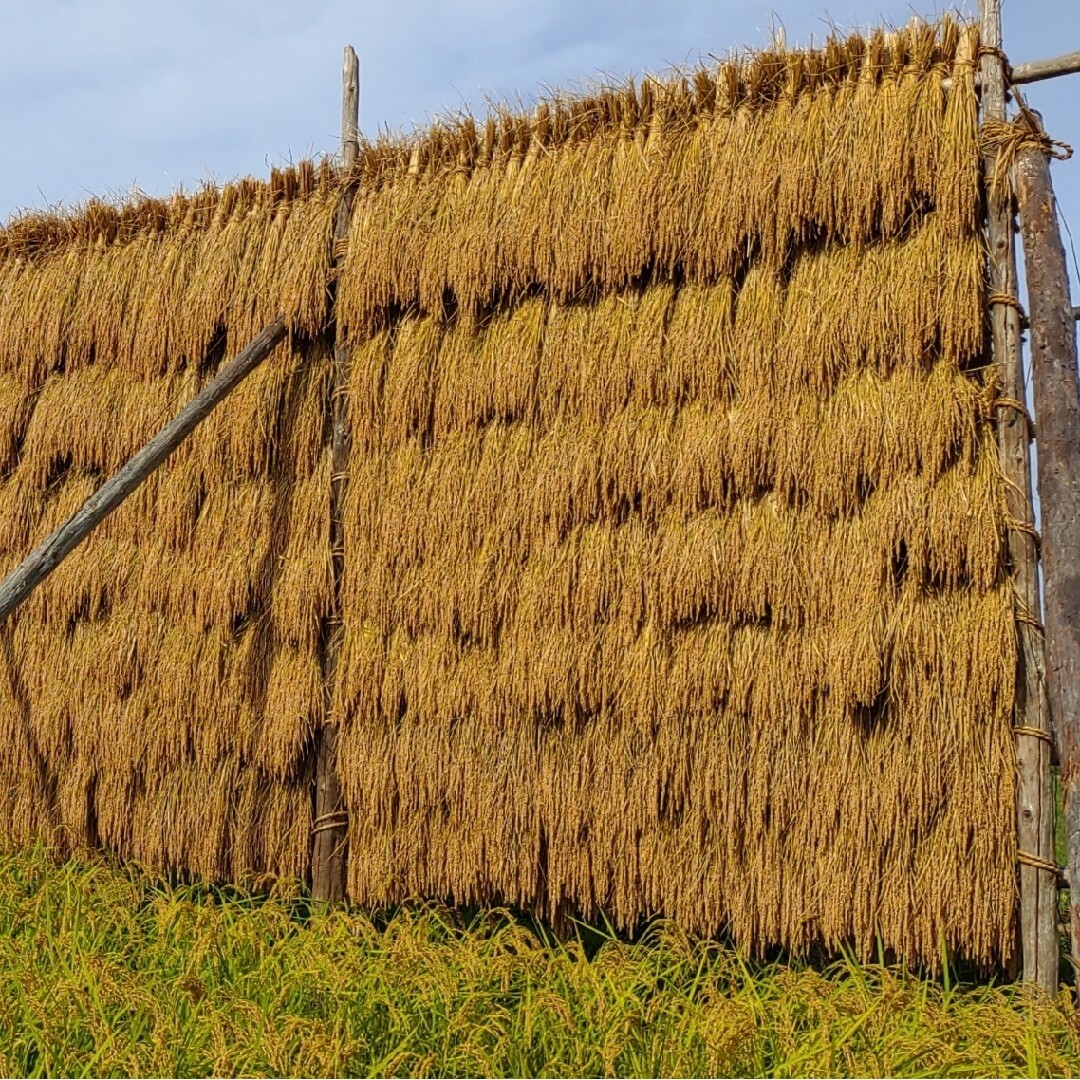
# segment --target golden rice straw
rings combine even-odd
[[[503,111],[364,146],[347,253],[330,311],[331,228],[342,177],[311,164],[214,191],[14,220],[0,240],[0,560],[10,566],[206,379],[234,342],[280,307],[292,329],[292,353],[268,364],[31,599],[6,632],[0,728],[0,838],[11,845],[54,830],[146,862],[217,878],[305,870],[312,733],[325,720],[318,657],[330,608],[329,465],[323,452],[331,349],[353,347],[347,405],[353,438],[345,518],[344,637],[332,708],[350,817],[349,896],[381,905],[416,895],[516,904],[559,922],[576,912],[628,929],[661,912],[702,933],[728,932],[746,949],[885,948],[934,969],[946,949],[986,967],[1008,960],[1014,948],[1013,601],[1004,558],[1005,490],[994,449],[995,388],[983,379],[985,282],[972,28],[947,21],[796,51],[778,47],[698,71],[553,98],[526,115]]]

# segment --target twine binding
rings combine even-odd
[[[342,810],[322,815],[313,822],[310,832],[313,835],[320,832],[339,827],[347,827],[348,823],[348,811]]]
[[[1052,873],[1057,877],[1064,869],[1054,862],[1050,862],[1032,854],[1018,850],[1016,854],[1016,862]]]
[[[1044,729],[1021,725],[1012,727],[1013,734],[1027,736],[1045,741],[1052,744],[1053,740],[1052,735]]]

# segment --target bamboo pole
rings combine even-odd
[[[157,435],[135,454],[72,515],[20,564],[0,585],[0,621],[6,618],[86,537],[150,476],[230,392],[269,355],[286,334],[284,319],[278,318],[264,329]]]
[[[1008,530],[1007,543],[1018,612],[1015,724],[1017,835],[1019,862],[1019,936],[1024,979],[1054,993],[1058,985],[1057,880],[1053,851],[1053,801],[1049,712],[1046,695],[1043,644],[1038,631],[1040,606],[1030,463],[1031,432],[1022,404],[1024,397],[1020,315],[1015,304],[996,303],[991,312],[993,356],[1004,401],[1015,403],[998,414],[999,457],[1007,483],[1007,510],[1015,526]],[[988,193],[987,217],[990,289],[993,294],[1015,298],[1018,288],[1012,198]],[[992,50],[1001,48],[1000,0],[980,0],[981,42],[988,48],[981,61],[983,119],[1004,119],[1006,91],[1002,59]],[[984,159],[984,175],[990,176],[994,167],[993,154]]]
[[[341,644],[341,585],[344,568],[344,505],[350,442],[346,398],[349,374],[349,349],[338,339],[335,350],[330,406],[331,424],[329,453],[331,457],[330,530],[333,589],[331,615],[326,637],[323,662],[326,720],[316,736],[315,759],[315,783],[312,830],[311,895],[317,901],[340,901],[345,897],[348,815],[336,769],[336,728],[332,715]],[[342,145],[344,170],[348,179],[359,155],[359,60],[351,45],[344,49],[342,100]],[[335,221],[334,238],[336,265],[339,247],[346,242],[355,189],[347,178]]]
[[[1015,173],[1026,269],[1031,340],[1033,394],[1039,429],[1038,486],[1042,507],[1042,554],[1044,578],[1048,692],[1063,786],[1071,904],[1069,921],[1072,958],[1080,958],[1080,573],[1076,561],[1080,548],[1080,382],[1077,371],[1076,326],[1070,294],[1066,258],[1057,221],[1048,154],[1036,138],[1018,151]],[[1035,126],[1039,120],[1026,109],[1023,116]]]
[[[1050,58],[1021,64],[1011,70],[1010,83],[1021,85],[1070,74],[1080,73],[1080,50]]]

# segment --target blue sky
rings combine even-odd
[[[360,52],[362,67],[361,127],[370,135],[381,127],[408,128],[465,102],[482,109],[485,97],[530,99],[545,85],[569,86],[600,74],[638,74],[769,41],[769,26],[782,23],[790,45],[822,40],[830,28],[906,23],[913,14],[931,16],[944,8],[881,0],[772,0],[430,0],[175,0],[169,4],[132,0],[0,0],[6,43],[0,74],[0,220],[20,209],[79,202],[94,194],[121,196],[135,186],[154,195],[245,174],[264,175],[268,165],[336,149],[339,129],[341,48],[348,41]],[[1015,63],[1080,48],[1080,4],[1075,0],[1004,0],[1005,46]],[[1080,238],[1080,79],[1079,74],[1031,87],[1028,100],[1043,113],[1050,133],[1078,147],[1077,159],[1055,166],[1055,181],[1064,217]]]

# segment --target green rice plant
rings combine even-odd
[[[820,971],[806,964],[752,963],[732,948],[690,938],[671,924],[654,924],[635,944],[604,929],[561,941],[500,911],[467,917],[430,905],[406,906],[374,917],[341,908],[314,908],[293,882],[262,883],[262,891],[162,883],[96,857],[59,863],[40,847],[0,858],[0,1074],[29,1076],[228,1075],[516,1076],[1073,1075],[1080,1070],[1080,1022],[1066,993],[1053,1000],[1013,985],[978,985],[923,979],[897,966],[860,965],[851,955]]]

